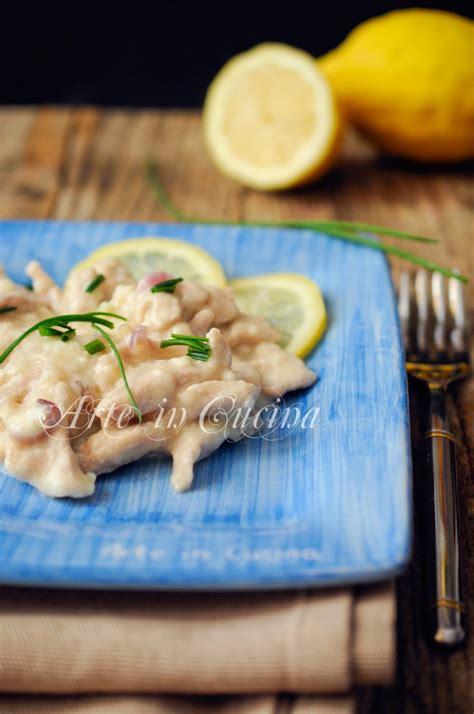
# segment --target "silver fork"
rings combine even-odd
[[[430,601],[431,635],[436,643],[449,647],[459,644],[466,638],[462,617],[463,607],[461,597],[459,556],[458,503],[456,477],[455,440],[450,428],[446,407],[447,388],[454,382],[467,376],[470,370],[462,284],[454,278],[448,278],[448,300],[446,300],[443,275],[434,272],[430,279],[426,271],[418,270],[412,283],[409,272],[404,272],[400,275],[398,308],[406,355],[407,374],[427,384],[429,395],[429,423],[425,432],[427,479],[422,485],[428,489],[429,497],[426,503],[428,522],[423,524],[429,530],[425,535],[425,555]]]

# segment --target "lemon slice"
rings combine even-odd
[[[232,279],[229,284],[233,289],[239,309],[244,313],[263,316],[282,333],[282,339],[279,344],[288,351],[302,357],[308,354],[320,339],[326,327],[327,315],[323,299],[319,287],[311,280],[303,275],[292,273],[274,273],[247,278]]]
[[[104,257],[112,257],[122,261],[134,278],[138,280],[151,272],[167,272],[174,276],[180,276],[187,280],[194,281],[202,284],[223,287],[226,283],[225,275],[221,266],[213,257],[202,248],[193,244],[180,240],[165,238],[145,237],[147,238],[135,238],[102,246],[91,254],[83,261],[74,266],[73,270],[88,267]]]
[[[263,44],[233,58],[221,69],[209,87],[205,102],[203,118],[205,142],[212,159],[220,170],[243,185],[262,190],[282,189],[306,183],[327,171],[337,156],[341,135],[341,118],[330,86],[310,54],[283,44]]]

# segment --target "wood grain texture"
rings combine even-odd
[[[206,158],[201,138],[199,114],[193,112],[103,111],[95,109],[57,110],[6,109],[0,110],[0,218],[50,218],[160,221],[168,218],[159,210],[143,177],[143,160],[150,155],[158,160],[165,183],[178,204],[190,213],[215,219],[250,219],[338,217],[381,223],[434,236],[441,242],[429,250],[429,256],[472,275],[468,291],[471,314],[474,295],[472,238],[474,189],[469,167],[444,168],[434,167],[424,168],[376,156],[366,144],[349,136],[342,161],[334,172],[319,183],[304,190],[278,195],[260,194],[241,188],[219,175]],[[397,712],[446,714],[472,712],[474,705],[474,483],[472,479],[474,436],[474,382],[458,386],[451,399],[450,410],[458,445],[464,587],[471,638],[467,648],[448,656],[430,651],[423,642],[420,624],[423,606],[421,591],[421,567],[417,544],[409,572],[398,581],[399,611],[399,666],[397,687],[389,692],[373,691],[361,695],[361,711],[379,714]],[[419,389],[412,387],[412,418],[416,435],[422,399]],[[401,262],[395,260],[390,262],[396,277]],[[426,256],[427,247],[416,248]]]

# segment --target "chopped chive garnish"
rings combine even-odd
[[[183,281],[183,277],[179,277],[175,278],[169,279],[156,284],[151,288],[151,292],[154,293],[162,292],[171,293],[175,291],[177,284]]]
[[[91,355],[93,355],[106,349],[106,347],[102,341],[98,339],[96,339],[84,345],[84,349]]]
[[[92,280],[86,288],[85,291],[87,293],[91,293],[101,284],[105,281],[105,276],[101,274],[99,274]]]
[[[414,264],[419,265],[431,271],[437,271],[448,277],[453,277],[464,283],[468,283],[468,278],[456,271],[444,267],[433,261],[418,256],[408,251],[386,243],[367,237],[364,233],[369,233],[388,236],[398,239],[426,243],[437,242],[433,239],[386,227],[358,222],[333,220],[317,221],[306,220],[254,221],[236,221],[212,220],[204,219],[187,214],[174,205],[161,180],[156,162],[150,159],[145,164],[146,177],[160,207],[174,218],[177,222],[198,223],[206,225],[220,225],[271,227],[286,227],[304,230],[311,230],[324,233],[340,239],[400,257]]]
[[[3,306],[5,307],[0,307],[0,314],[4,314],[9,313],[18,309],[17,308],[16,306]]]
[[[210,352],[205,352],[189,349],[188,348],[187,356],[195,360],[202,361],[208,361],[210,356]]]
[[[120,353],[115,343],[109,335],[98,325],[94,323],[95,330],[98,330],[110,347],[116,358],[121,376],[130,401],[135,411],[140,422],[142,419],[142,414],[129,385]]]
[[[57,326],[62,328],[64,331],[63,335],[67,335],[70,337],[75,336],[76,332],[76,330],[68,325],[67,324],[63,324],[57,323]]]
[[[58,326],[66,329],[59,330],[45,325],[41,325],[38,330],[40,335],[50,337],[60,337],[62,342],[68,342],[71,337],[75,336],[76,332],[73,328],[71,328],[66,325],[62,325],[58,323]]]
[[[201,342],[205,344],[209,342],[207,337],[201,337],[192,335],[188,335],[177,333],[173,333],[172,332],[171,337],[178,339],[188,339],[194,342]]]
[[[160,343],[160,347],[163,348],[178,346],[188,346],[187,355],[193,359],[203,361],[208,361],[211,355],[211,350],[208,338],[199,337],[191,335],[184,335],[175,333],[171,333],[171,338],[164,340]]]
[[[23,287],[29,291],[33,291],[33,284],[30,282],[23,284]]]
[[[60,337],[64,335],[64,332],[60,330],[50,327],[47,325],[41,325],[38,330],[39,334],[42,336],[51,337],[55,336],[59,336]]]

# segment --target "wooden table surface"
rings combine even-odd
[[[468,168],[419,167],[381,158],[354,136],[349,136],[342,160],[333,173],[312,187],[284,194],[260,194],[240,187],[220,175],[208,161],[202,144],[199,113],[182,111],[129,111],[92,109],[0,108],[0,218],[61,219],[95,219],[137,221],[164,221],[169,219],[158,206],[144,178],[144,160],[150,156],[158,160],[163,181],[179,207],[200,218],[262,220],[293,218],[341,218],[383,224],[435,237],[441,242],[435,247],[419,246],[418,252],[471,275],[468,293],[471,313],[474,299],[473,260],[473,183]],[[420,623],[423,606],[417,538],[413,562],[408,572],[398,580],[399,619],[398,632],[398,681],[393,690],[361,693],[361,709],[378,714],[394,711],[460,714],[474,711],[474,484],[471,480],[474,439],[474,381],[456,389],[449,406],[458,446],[463,568],[467,617],[472,635],[467,647],[451,655],[429,651],[421,635]],[[419,392],[411,387],[412,421],[416,432],[419,412]],[[399,268],[399,261],[391,261],[395,274]],[[420,529],[415,516],[415,534]]]

